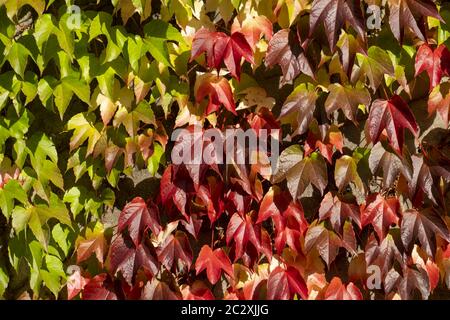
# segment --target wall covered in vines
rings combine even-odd
[[[450,4],[445,1],[417,0],[79,0],[0,0],[0,297],[7,299],[434,299],[450,297],[450,117]],[[209,135],[233,130],[262,138],[267,132],[275,142],[263,151],[252,149],[252,142],[236,145],[236,153],[247,160],[238,161]],[[180,161],[176,150],[189,153],[198,161]]]

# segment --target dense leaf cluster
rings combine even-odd
[[[0,297],[14,299],[399,299],[448,297],[450,285],[450,130],[450,5],[429,0],[100,0],[96,1],[32,0],[0,0],[0,133]],[[175,164],[170,157],[173,149],[181,144],[190,149],[189,140],[171,141],[174,129],[199,130],[202,152],[216,147],[204,137],[209,128],[277,131],[281,154],[272,172],[266,154],[256,154],[257,162],[235,163]]]

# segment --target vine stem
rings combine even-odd
[[[383,90],[384,96],[385,94],[385,99],[388,100],[390,99],[390,94],[389,96],[386,88],[386,85],[384,81],[382,81],[381,84],[381,86]]]

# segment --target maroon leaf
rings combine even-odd
[[[445,241],[450,242],[450,233],[449,228],[441,216],[432,208],[427,208],[420,211],[413,209],[408,210],[403,213],[401,224],[401,238],[404,245],[408,250],[411,250],[413,244],[418,239],[422,247],[430,257],[434,257],[436,250],[436,235],[441,236]]]
[[[384,277],[389,271],[393,266],[394,262],[398,262],[403,267],[404,262],[400,251],[395,242],[393,237],[389,234],[381,241],[380,245],[373,234],[372,234],[366,246],[365,251],[365,258],[367,266],[374,265],[379,266],[381,271],[381,275]]]
[[[371,150],[369,158],[369,165],[371,172],[375,175],[379,175],[381,170],[383,174],[383,188],[389,188],[393,187],[394,183],[398,177],[400,173],[402,173],[409,178],[410,178],[412,174],[412,170],[411,165],[407,162],[405,158],[398,157],[398,154],[389,151],[385,149],[381,142],[377,142]]]
[[[238,31],[229,36],[221,32],[212,32],[202,27],[195,35],[192,44],[191,61],[204,52],[206,53],[208,67],[218,69],[223,61],[230,72],[232,76],[239,80],[241,61],[242,57],[249,62],[253,64],[254,63],[252,50],[244,35]]]
[[[148,248],[147,248],[143,242],[136,247],[129,239],[122,235],[119,235],[112,243],[110,249],[110,270],[113,275],[120,271],[123,277],[130,286],[134,276],[140,269],[152,276],[158,272],[159,268],[159,263],[153,256]]]
[[[428,0],[388,0],[389,10],[389,21],[390,27],[396,39],[402,43],[405,29],[409,28],[423,41],[427,41],[423,31],[424,29],[424,18],[428,17],[434,17],[444,23],[437,11],[436,6],[432,1]]]
[[[117,300],[117,296],[113,290],[113,285],[107,274],[103,273],[98,275],[91,279],[89,281],[85,286],[82,295],[83,300]]]
[[[267,286],[267,299],[272,300],[288,300],[293,298],[297,294],[303,299],[307,299],[308,294],[308,290],[306,284],[304,280],[300,274],[296,269],[292,267],[288,267],[285,269],[281,267],[276,267],[270,274],[268,279]]]
[[[395,95],[389,100],[383,100],[379,99],[374,101],[371,107],[369,116],[367,122],[369,133],[369,137],[374,144],[380,140],[380,137],[383,131],[386,130],[388,139],[391,145],[395,151],[401,154],[404,140],[404,129],[407,129],[416,136],[418,135],[419,131],[416,120],[409,107],[400,96]]]
[[[407,195],[411,199],[413,200],[413,204],[419,206],[423,203],[423,195],[426,194],[430,200],[436,203],[436,200],[433,194],[434,183],[430,167],[426,164],[422,155],[412,155],[411,158],[413,171],[411,177],[405,176],[401,177],[398,184],[398,188],[402,193]]]
[[[292,81],[301,73],[303,73],[313,78],[314,78],[314,74],[308,61],[305,53],[299,44],[298,36],[294,33],[289,31],[289,29],[284,29],[277,32],[272,38],[269,44],[265,59],[265,65],[270,68],[276,65],[280,65],[283,75],[280,80],[280,84],[283,85]]]
[[[325,32],[331,49],[334,50],[338,39],[341,28],[347,23],[353,27],[361,38],[365,40],[365,34],[361,17],[362,15],[359,1],[347,0],[315,0],[312,4],[310,18],[310,38],[314,33],[318,26],[322,23],[324,24]]]
[[[170,270],[175,262],[179,269],[180,265],[185,267],[188,271],[189,270],[193,259],[192,250],[190,246],[189,241],[185,233],[178,230],[175,235],[170,234],[164,241],[157,249],[158,260],[168,269]]]
[[[346,219],[349,217],[359,226],[361,227],[359,207],[354,204],[341,201],[338,196],[333,196],[329,191],[325,196],[321,203],[319,210],[319,216],[320,220],[329,219],[336,233],[341,231],[341,227]]]
[[[333,232],[328,230],[321,225],[317,225],[308,229],[305,238],[305,248],[307,253],[316,248],[322,258],[326,263],[328,267],[335,259],[339,251],[339,249],[342,245],[342,243],[338,236]]]
[[[118,226],[118,231],[123,232],[126,228],[136,247],[141,243],[142,237],[147,229],[151,229],[153,233],[157,234],[162,230],[159,221],[159,215],[158,208],[151,203],[147,204],[142,198],[136,197],[124,207],[119,217]]]
[[[211,223],[211,225],[218,219],[224,211],[225,205],[222,198],[224,187],[222,181],[213,176],[207,177],[208,186],[202,185],[198,188],[197,196],[200,198],[207,209],[208,216]]]

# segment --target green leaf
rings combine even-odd
[[[45,260],[46,266],[49,272],[55,275],[57,275],[61,277],[61,278],[65,278],[67,276],[66,275],[64,271],[63,264],[59,258],[55,256],[48,254],[45,256]]]
[[[72,245],[69,239],[70,230],[62,225],[62,224],[58,223],[53,227],[52,232],[52,237],[64,253],[65,256],[67,256]]]
[[[185,42],[183,37],[179,31],[174,27],[170,24],[162,20],[152,20],[144,26],[144,33],[146,37],[157,38],[165,41],[168,40],[175,41],[181,43]]]
[[[161,62],[168,66],[172,66],[170,59],[166,41],[170,40],[171,41],[175,41],[179,43],[184,43],[184,40],[180,32],[174,27],[168,23],[164,21],[160,20],[153,20],[144,26],[144,31],[145,35],[144,44],[147,49],[156,60]]]
[[[39,293],[39,289],[42,282],[40,271],[42,265],[43,255],[42,247],[40,243],[34,240],[32,240],[28,247],[31,253],[31,258],[27,257],[29,265],[31,270],[30,279],[30,286],[36,295]]]
[[[115,76],[116,72],[113,68],[109,67],[105,72],[98,76],[97,75],[97,80],[99,84],[99,87],[102,93],[108,97],[112,99],[113,99],[114,95],[113,88],[114,90]]]
[[[37,86],[38,82],[38,78],[37,75],[31,72],[26,72],[25,76],[25,80],[22,84],[22,91],[25,95],[26,96],[26,100],[24,104],[26,105],[33,101],[37,94],[38,87]]]
[[[28,132],[30,125],[32,117],[32,115],[29,111],[25,109],[23,113],[21,114],[20,118],[15,117],[17,116],[8,115],[9,119],[5,119],[9,124],[9,132],[11,136],[19,140],[19,139],[23,139],[24,135]]]
[[[96,144],[99,140],[101,136],[100,132],[97,129],[92,123],[94,120],[93,115],[88,115],[84,113],[79,113],[71,118],[68,123],[68,130],[74,130],[74,133],[70,141],[70,152],[77,148],[87,140],[88,140],[87,155],[92,153]]]
[[[72,98],[73,94],[71,90],[63,86],[63,84],[59,84],[55,89],[53,93],[55,97],[54,101],[57,108],[61,119],[62,121],[63,117]]]
[[[50,289],[50,290],[57,299],[57,297],[62,285],[61,286],[60,279],[62,279],[58,275],[51,272],[49,272],[45,270],[40,270],[40,275],[46,287]]]
[[[376,46],[373,46],[369,48],[367,56],[357,52],[357,58],[360,65],[361,70],[361,74],[368,80],[371,88],[375,91],[380,85],[384,79],[384,75],[386,74],[394,76],[394,68],[391,60],[387,52]]]
[[[151,175],[154,176],[158,170],[161,160],[162,157],[164,153],[164,150],[160,144],[155,142],[153,145],[154,150],[152,155],[148,160],[148,166],[147,168]]]
[[[50,36],[53,32],[55,27],[55,25],[52,19],[52,15],[50,14],[45,14],[38,18],[35,24],[33,36],[35,37],[37,46],[42,53],[42,48],[44,44],[45,43],[46,43]]]
[[[336,185],[341,193],[346,186],[350,186],[357,197],[358,198],[362,198],[365,193],[365,188],[363,183],[358,173],[357,168],[357,163],[354,158],[346,155],[343,155],[340,159],[336,160],[335,173],[334,173]]]
[[[8,286],[9,281],[9,277],[7,273],[5,271],[3,266],[0,266],[0,298],[4,296],[3,295],[5,291]]]
[[[55,104],[57,107],[60,114],[61,120],[71,100],[74,92],[84,103],[90,105],[90,89],[88,85],[82,81],[72,76],[69,76],[62,79],[60,84],[55,88],[54,92],[55,100]]]
[[[135,38],[128,38],[127,44],[125,48],[125,52],[128,56],[128,60],[133,70],[138,71],[139,67],[139,61],[144,54],[145,56],[145,51],[143,50],[144,44],[142,38],[138,36],[135,36]]]
[[[24,76],[25,70],[28,60],[28,58],[31,54],[29,50],[22,44],[18,42],[13,42],[11,47],[6,57],[14,71],[23,78]]]
[[[35,10],[38,15],[42,15],[45,9],[45,0],[2,0],[4,1],[0,1],[0,4],[5,4],[7,11],[8,16],[12,21],[14,16],[18,13],[19,9],[23,7],[25,5],[29,5]]]
[[[7,184],[2,188],[0,188],[0,208],[5,216],[8,220],[14,208],[14,200],[17,200],[24,205],[28,203],[28,199],[27,195],[25,191],[22,187],[17,180],[9,180]]]
[[[18,207],[17,206],[13,212],[13,226],[16,232],[20,232],[28,225],[36,238],[46,249],[48,244],[47,235],[47,231],[44,231],[43,227],[47,222],[48,220],[53,218],[66,225],[71,226],[71,220],[67,209],[64,204],[53,192],[50,197],[49,206],[43,204],[39,204],[35,206],[30,206],[26,208]]]
[[[82,81],[77,78],[69,76],[70,77],[63,78],[61,81],[64,86],[68,89],[74,92],[80,100],[89,105],[90,105],[90,90],[89,85]]]
[[[68,28],[67,20],[66,19],[70,16],[66,14],[63,17],[60,21],[59,25],[59,29],[57,28],[54,29],[54,33],[56,34],[58,41],[59,45],[64,51],[68,56],[71,61],[73,61],[74,57],[75,44],[73,35],[72,31]]]
[[[98,12],[95,17],[92,21],[89,28],[89,38],[88,42],[90,42],[95,38],[100,35],[104,34],[108,34],[109,36],[109,29],[111,28],[112,22],[112,16],[104,12]]]
[[[45,76],[39,80],[38,87],[38,95],[40,99],[43,104],[47,109],[51,109],[51,105],[47,103],[52,102],[52,100],[48,100],[52,97],[54,88],[56,87],[57,79],[51,76]]]
[[[144,40],[145,48],[148,50],[155,60],[162,62],[163,64],[167,66],[171,66],[169,54],[168,49],[166,43],[163,39],[155,38],[147,38]]]

